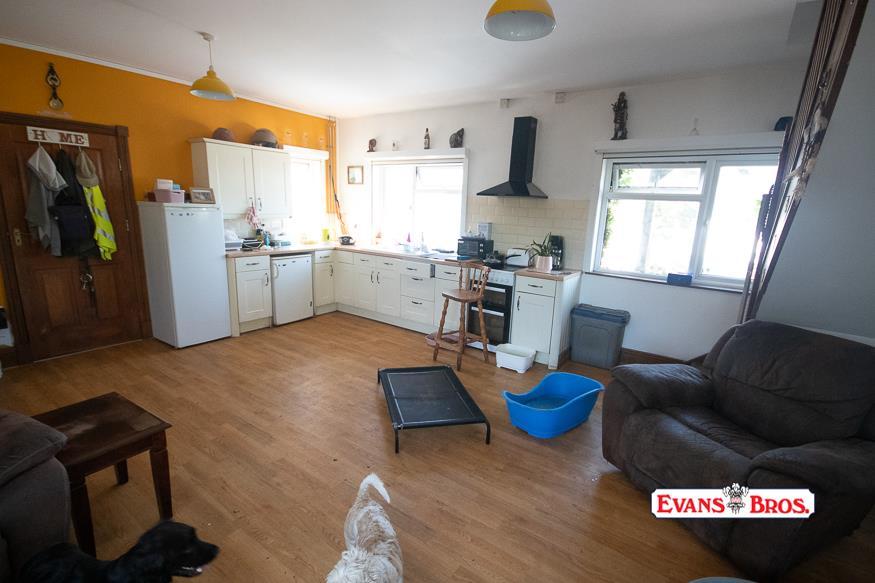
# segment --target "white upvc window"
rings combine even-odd
[[[374,160],[371,165],[372,179],[372,236],[380,236],[383,242],[403,244],[409,241],[417,246],[422,240],[431,249],[455,249],[459,233],[464,231],[466,169],[464,159]]]
[[[326,210],[326,165],[328,157],[327,151],[285,145],[284,150],[290,155],[289,171],[290,201],[292,221],[296,231],[307,239],[319,240],[321,234],[321,229],[329,225]]]
[[[754,243],[756,224],[763,195],[768,193],[775,180],[778,160],[777,154],[748,154],[737,152],[705,155],[619,157],[604,159],[593,267],[594,272],[663,281],[669,273],[692,274],[694,284],[728,288],[740,288],[745,278]]]

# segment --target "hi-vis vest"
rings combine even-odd
[[[99,249],[101,258],[106,261],[111,260],[113,254],[117,249],[113,226],[110,220],[105,201],[99,186],[85,187],[83,189],[95,226],[94,238]]]

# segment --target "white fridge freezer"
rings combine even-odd
[[[314,316],[313,299],[312,268],[312,258],[310,254],[274,257],[271,260],[272,285],[273,299],[273,324],[278,325],[288,323]]]
[[[152,326],[154,337],[168,344],[180,348],[230,336],[230,314],[222,211],[217,205],[205,205],[141,202],[138,205],[143,243]]]

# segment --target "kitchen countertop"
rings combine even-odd
[[[561,271],[554,271],[549,273],[539,272],[532,269],[523,269],[515,272],[515,276],[520,276],[543,279],[557,281],[566,281],[580,276],[582,272],[580,270],[564,269]]]
[[[457,265],[461,262],[457,259],[425,256],[400,250],[352,245],[342,245],[335,243],[322,243],[320,244],[299,244],[279,248],[263,249],[252,251],[232,251],[226,253],[226,257],[233,258],[268,255],[283,255],[307,253],[323,250],[338,250],[369,254],[408,260],[420,261],[438,264],[451,265]],[[531,269],[516,270],[515,275],[556,281],[566,281],[580,276],[582,272],[578,270],[566,269],[562,271],[546,273],[535,271]]]

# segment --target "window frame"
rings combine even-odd
[[[596,221],[596,234],[591,261],[592,273],[618,276],[646,281],[666,283],[666,276],[616,270],[603,269],[600,264],[602,256],[608,204],[612,200],[684,201],[699,202],[699,209],[687,272],[693,274],[693,286],[735,290],[741,290],[745,280],[701,274],[708,229],[714,204],[720,167],[741,165],[756,166],[778,165],[779,154],[771,152],[736,150],[729,152],[694,152],[675,154],[604,155]],[[679,193],[655,192],[651,189],[615,191],[612,187],[616,166],[625,164],[699,165],[703,168],[701,193]]]
[[[468,160],[467,153],[460,153],[444,154],[438,153],[426,155],[412,155],[396,152],[387,152],[374,155],[368,162],[368,167],[370,198],[370,202],[368,210],[370,217],[370,239],[373,240],[377,232],[377,223],[375,211],[376,205],[376,192],[375,167],[393,165],[414,165],[414,181],[411,186],[415,188],[415,182],[418,174],[416,167],[435,164],[462,164],[462,182],[460,191],[461,199],[461,206],[458,227],[459,234],[464,233],[466,228],[468,188]]]

